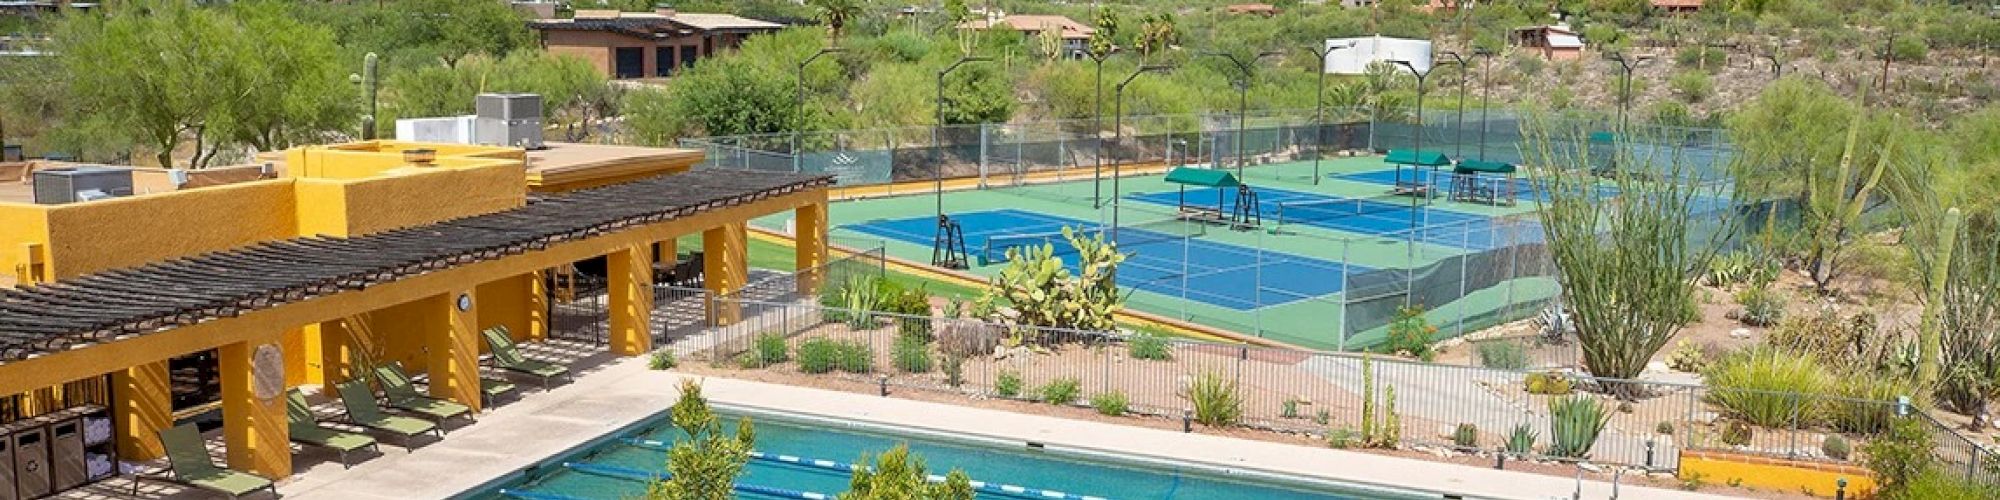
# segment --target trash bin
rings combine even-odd
[[[56,419],[51,419],[48,427],[49,439],[49,461],[51,465],[51,481],[54,491],[64,491],[84,485],[87,481],[85,462],[85,451],[82,428],[82,420],[76,412],[63,412],[58,414]]]
[[[18,500],[20,496],[16,495],[16,485],[14,469],[14,457],[11,427],[7,426],[0,426],[0,500]]]
[[[13,469],[17,498],[39,498],[53,493],[48,443],[47,428],[36,421],[30,421],[14,428],[11,437],[14,455]]]

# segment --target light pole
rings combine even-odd
[[[1351,48],[1352,44],[1340,46],[1327,46],[1322,50],[1316,47],[1307,47],[1307,50],[1314,54],[1320,62],[1315,103],[1314,133],[1315,145],[1312,181],[1315,186],[1320,183],[1321,162],[1324,152],[1324,119],[1323,114],[1327,59],[1336,51]]]
[[[1093,208],[1100,208],[1102,204],[1102,197],[1101,188],[1104,147],[1101,135],[1102,127],[1102,77],[1103,63],[1110,56],[1109,51],[1102,54],[1092,52],[1089,57],[1095,62],[1095,96],[1093,101],[1094,109],[1094,125],[1092,131],[1092,138],[1094,146],[1093,192]]]
[[[1145,65],[1140,67],[1117,85],[1115,90],[1114,121],[1114,145],[1122,136],[1122,96],[1126,87],[1141,75],[1150,72],[1163,72],[1171,70],[1172,66],[1158,65]],[[1122,176],[1123,157],[1114,164],[1111,226],[1107,240],[1116,243],[1119,224],[1119,216],[1121,201],[1120,180]]]
[[[1247,91],[1249,87],[1252,69],[1251,65],[1263,57],[1279,55],[1275,52],[1267,51],[1258,53],[1247,62],[1230,53],[1211,51],[1205,51],[1199,55],[1220,57],[1230,61],[1239,71],[1240,79],[1237,83],[1237,88],[1239,92],[1239,121],[1235,144],[1238,158],[1236,175],[1241,178],[1246,162],[1245,151],[1243,143],[1247,121]]]
[[[1454,158],[1463,159],[1463,146],[1462,142],[1465,99],[1469,77],[1469,73],[1466,69],[1466,58],[1455,51],[1447,51],[1442,54],[1452,59],[1452,63],[1456,65],[1459,69],[1460,82],[1457,103],[1454,129]]]
[[[1435,64],[1428,70],[1420,71],[1409,60],[1394,60],[1390,61],[1407,69],[1417,78],[1417,110],[1416,117],[1417,125],[1413,161],[1421,163],[1425,160],[1422,145],[1424,130],[1424,115],[1425,83],[1429,75],[1435,71],[1440,64]],[[1419,165],[1412,163],[1413,180],[1407,187],[1411,195],[1411,227],[1412,231],[1419,227],[1417,204],[1418,197],[1428,199],[1431,195],[1429,188],[1418,175],[1423,171],[1418,169]],[[1405,188],[1401,181],[1400,168],[1397,180],[1399,188]]]
[[[932,151],[934,159],[933,172],[937,214],[941,224],[945,220],[942,208],[942,172],[944,165],[940,136],[941,130],[945,125],[943,84],[946,76],[967,63],[991,61],[988,57],[967,55],[960,58],[938,72],[936,76],[936,98],[934,102],[936,109],[936,119],[933,134],[933,147]]]
[[[1482,99],[1481,128],[1478,153],[1480,160],[1487,161],[1486,150],[1487,136],[1490,125],[1489,119],[1491,82],[1490,75],[1490,60],[1494,53],[1484,49],[1476,49],[1474,53],[1475,58],[1486,58],[1481,64],[1482,82]]]
[[[1619,97],[1619,127],[1617,134],[1624,134],[1629,124],[1627,117],[1629,105],[1634,98],[1631,94],[1631,80],[1634,69],[1653,58],[1649,56],[1639,56],[1635,58],[1627,58],[1624,54],[1617,52],[1606,53],[1605,58],[1617,63],[1622,70],[1621,89]]]
[[[795,70],[795,81],[796,85],[795,98],[795,116],[800,126],[795,128],[792,133],[792,151],[794,172],[799,171],[800,163],[800,135],[803,131],[805,99],[805,70],[808,65],[823,56],[832,53],[844,52],[845,48],[837,47],[824,47],[797,64]]]

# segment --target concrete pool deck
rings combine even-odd
[[[1569,498],[1578,486],[1574,479],[1329,449],[1172,431],[712,377],[705,379],[704,390],[715,404],[788,414],[806,414],[897,428],[918,429],[1014,441],[1037,441],[1050,447],[1152,457],[1160,460],[1257,471],[1341,482],[1437,490],[1475,498],[1538,499]],[[329,453],[308,452],[295,460],[302,472],[278,486],[285,499],[382,499],[443,498],[476,488],[647,417],[673,404],[682,373],[646,370],[644,358],[613,360],[567,384],[499,405],[479,419],[413,451],[386,444],[381,456],[361,457],[352,469],[343,469]],[[1727,497],[1675,490],[1623,486],[1620,499],[1694,499]],[[64,498],[128,497],[130,481],[114,478]],[[148,480],[138,498],[206,498],[203,494]],[[1585,481],[1582,498],[1610,499],[1611,484]]]

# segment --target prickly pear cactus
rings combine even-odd
[[[986,319],[1006,321],[1023,325],[1068,328],[1097,331],[1114,329],[1113,316],[1123,305],[1123,296],[1118,290],[1115,280],[1116,269],[1126,256],[1117,251],[1115,244],[1106,241],[1101,235],[1084,236],[1064,227],[1063,234],[1068,243],[1076,249],[1077,273],[1073,274],[1055,254],[1053,243],[1034,247],[1012,248],[1007,251],[1007,265],[993,279],[988,289],[975,305],[975,309],[990,311]]]

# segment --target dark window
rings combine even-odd
[[[656,76],[662,77],[669,76],[675,72],[677,62],[676,57],[675,47],[671,46],[663,46],[655,48],[655,58]]]
[[[640,78],[645,76],[643,65],[644,61],[644,47],[619,47],[615,49],[614,68],[614,76],[621,79],[632,78]]]
[[[700,58],[699,47],[688,45],[680,46],[680,60],[679,62],[682,67],[689,67],[693,65],[695,61]]]

